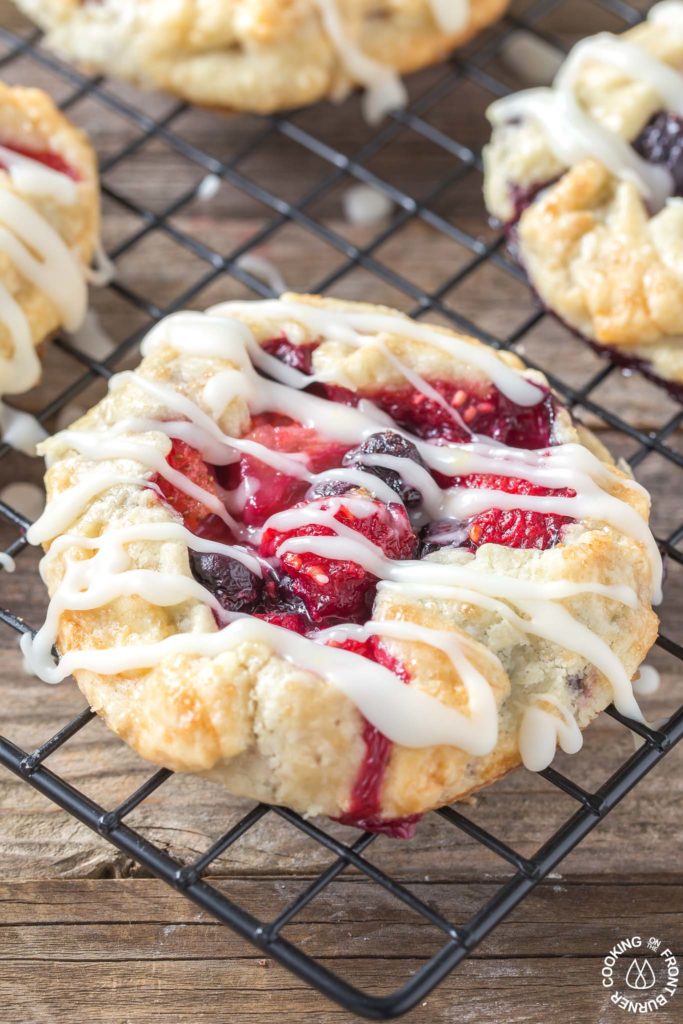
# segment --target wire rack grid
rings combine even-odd
[[[137,218],[135,230],[109,249],[117,262],[152,238],[163,236],[200,261],[203,270],[192,284],[160,303],[119,278],[108,286],[132,313],[143,314],[145,325],[125,334],[107,358],[97,358],[64,336],[53,344],[78,369],[37,414],[46,426],[94,381],[106,381],[134,352],[147,324],[193,303],[214,283],[237,282],[250,294],[273,294],[242,258],[293,224],[312,240],[322,240],[338,257],[337,265],[307,282],[310,291],[331,292],[360,268],[368,275],[370,295],[385,285],[403,297],[403,307],[417,317],[429,313],[498,347],[515,348],[540,329],[552,330],[545,313],[530,307],[512,331],[490,330],[476,302],[472,316],[462,313],[456,291],[485,266],[494,267],[519,293],[526,288],[519,272],[506,258],[499,233],[488,231],[478,202],[475,225],[465,228],[445,210],[442,199],[482,169],[479,151],[468,139],[447,130],[430,112],[446,103],[456,108],[469,86],[478,89],[487,101],[511,87],[498,61],[513,34],[527,33],[563,50],[568,38],[553,31],[553,24],[580,34],[582,14],[565,0],[513,4],[510,15],[447,65],[420,79],[408,108],[395,113],[349,153],[296,114],[254,120],[249,139],[226,158],[200,148],[182,127],[190,108],[175,100],[154,117],[101,77],[88,77],[61,63],[41,47],[39,33],[0,29],[0,75],[22,62],[51,73],[63,87],[62,108],[75,111],[84,100],[96,105],[104,117],[114,115],[134,131],[124,146],[104,156],[101,165],[105,200]],[[95,714],[87,708],[34,751],[24,750],[9,737],[0,736],[0,763],[134,860],[343,1007],[368,1019],[387,1019],[401,1015],[425,998],[683,737],[683,707],[657,729],[624,719],[612,708],[606,713],[640,737],[641,745],[602,786],[590,792],[553,767],[542,773],[544,780],[575,802],[575,811],[532,856],[522,856],[511,845],[451,806],[437,812],[457,836],[460,830],[509,864],[511,875],[466,922],[456,925],[364,856],[377,837],[367,833],[348,843],[283,807],[255,806],[190,864],[155,845],[125,822],[129,814],[169,779],[171,772],[159,769],[114,809],[98,804],[44,764],[48,758],[89,725]],[[282,935],[283,929],[343,872],[351,868],[434,927],[442,935],[437,952],[392,993],[373,995],[339,976]],[[267,815],[278,816],[334,856],[331,864],[276,917],[261,921],[206,879],[207,868]],[[200,183],[193,181],[166,205],[146,205],[116,186],[116,172],[154,141],[186,161],[204,175],[214,175],[247,201],[257,202],[267,214],[261,227],[226,254],[182,228],[177,217],[197,199]],[[683,420],[681,409],[672,406],[655,431],[635,426],[598,397],[606,382],[620,384],[619,370],[600,363],[580,385],[541,367],[576,415],[590,415],[632,445],[628,460],[635,469],[655,453],[664,459],[672,477],[683,469],[683,457],[674,440]],[[315,215],[316,204],[349,180],[370,185],[386,194],[395,206],[390,222],[361,245]],[[381,252],[405,227],[418,221],[457,246],[463,258],[451,273],[447,263],[429,289]],[[377,155],[407,132],[447,159],[452,169],[418,196],[374,169]],[[244,169],[266,146],[275,155],[287,142],[321,173],[294,202]],[[582,6],[617,30],[640,19],[644,11],[619,0],[582,0]],[[11,536],[5,552],[17,559],[24,552],[27,517],[0,500],[0,516]],[[683,524],[677,523],[659,541],[671,564],[682,565]],[[13,632],[32,628],[10,608],[2,608],[0,619]],[[660,635],[658,645],[675,659],[683,659],[683,649],[672,636]],[[0,472],[10,450],[0,446]]]

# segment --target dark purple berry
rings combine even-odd
[[[398,494],[406,507],[411,508],[419,505],[422,500],[422,494],[417,488],[405,482],[396,470],[376,465],[370,465],[364,460],[364,456],[387,455],[410,460],[426,469],[425,464],[416,446],[402,435],[394,431],[388,430],[371,435],[358,447],[348,452],[344,457],[344,465],[356,467],[381,479]]]
[[[227,611],[249,612],[255,608],[260,599],[263,586],[263,581],[238,560],[224,554],[191,552],[191,566],[193,574],[198,581],[214,594],[221,606]]]
[[[295,344],[289,341],[284,335],[277,338],[265,341],[261,346],[264,350],[288,366],[310,376],[313,370],[312,362],[313,354],[320,344],[318,341]]]
[[[309,489],[306,495],[306,500],[317,498],[340,496],[358,488],[346,481],[331,477],[331,478],[319,480]]]
[[[673,178],[675,195],[683,195],[683,117],[669,112],[661,112],[652,118],[634,141],[633,146],[637,153],[650,163],[667,167]]]
[[[472,547],[469,538],[469,530],[467,525],[455,519],[447,519],[433,522],[424,527],[421,533],[418,557],[422,558],[431,553],[447,548]]]

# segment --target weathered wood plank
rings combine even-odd
[[[241,939],[165,884],[150,879],[28,881],[0,886],[0,960],[65,960],[94,959],[190,959],[261,956]],[[683,949],[683,887],[675,882],[625,883],[621,880],[577,883],[564,879],[545,882],[513,912],[473,954],[478,957],[538,957],[603,955],[618,938],[644,930],[665,940],[676,954]],[[430,956],[443,940],[442,934],[380,888],[352,876],[342,876],[295,917],[282,934],[315,957],[331,955],[343,936],[343,955],[347,958],[401,958],[408,948],[412,956]],[[306,887],[302,879],[244,878],[217,882],[222,891],[262,921],[271,921]],[[497,892],[493,883],[414,883],[409,890],[458,925],[463,923]]]
[[[123,964],[97,961],[76,964],[56,959],[46,979],[44,963],[6,963],[0,977],[0,996],[7,1011],[32,1024],[69,1024],[84,1017],[99,1024],[161,1024],[171,1019],[176,1024],[251,1024],[268,1020],[296,1024],[308,1016],[320,1024],[358,1020],[323,999],[277,965],[267,961],[232,959],[228,960],[130,962]],[[440,1024],[501,1024],[536,1024],[569,1016],[573,1024],[593,1024],[597,1021],[616,1022],[623,1013],[609,1005],[609,994],[600,987],[601,958],[470,960],[463,965],[405,1019]],[[421,961],[408,958],[396,962],[323,959],[323,966],[340,973],[360,987],[379,995],[394,991],[418,969]],[[659,1023],[676,1024],[680,1019],[674,1002],[656,1014]]]
[[[350,1016],[322,1000],[289,974],[160,883],[144,880],[24,883],[0,888],[0,992],[7,1018],[38,1023],[88,1018],[106,1023],[130,1019],[142,1024],[166,1020],[239,1024],[276,1018],[291,1022],[306,1012],[322,1024],[351,1020]],[[573,1022],[617,1021],[600,984],[601,959],[617,939],[633,934],[657,935],[679,954],[683,919],[683,889],[670,885],[617,884],[578,885],[547,883],[530,896],[478,950],[407,1018],[414,1021],[531,1024],[569,1014]],[[433,930],[417,921],[406,924],[386,896],[371,908],[358,880],[338,881],[343,900],[329,890],[306,908],[285,936],[355,984],[374,992],[389,991],[403,983],[436,948]],[[456,905],[464,917],[492,891],[492,885],[423,885],[414,890],[448,912]],[[232,894],[258,914],[272,915],[300,886],[292,880],[284,882],[276,906],[265,880],[245,879],[232,883]],[[672,1008],[658,1012],[658,1019],[673,1024],[678,1018]]]

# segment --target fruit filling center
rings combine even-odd
[[[475,473],[449,478],[427,467],[418,449],[419,439],[438,445],[467,443],[476,437],[520,449],[545,449],[553,444],[555,405],[549,393],[536,406],[520,407],[491,384],[479,391],[450,381],[432,380],[423,392],[412,386],[358,393],[333,385],[312,384],[308,389],[332,402],[355,406],[366,398],[393,420],[354,447],[325,437],[316,430],[279,413],[267,412],[253,416],[244,439],[289,458],[262,462],[248,445],[229,465],[212,466],[184,440],[173,440],[167,464],[194,485],[190,495],[159,474],[153,480],[163,499],[180,515],[187,529],[205,539],[247,547],[263,569],[260,576],[238,558],[219,552],[190,552],[192,572],[226,613],[249,614],[305,636],[344,623],[362,625],[371,618],[381,566],[455,548],[473,552],[488,542],[520,549],[547,549],[558,543],[571,518],[556,513],[516,508],[509,495],[574,497],[573,490],[548,488],[503,474]],[[366,720],[363,731],[366,752],[342,822],[403,837],[411,834],[417,818],[388,821],[380,816],[381,789],[393,744]],[[425,512],[425,496],[422,490],[503,492],[507,500],[464,518],[431,519]],[[282,336],[265,343],[262,348],[290,367],[310,375],[316,343],[294,345]],[[407,669],[391,657],[377,636],[364,641],[347,640],[341,645],[389,668],[410,686]],[[358,474],[326,474],[331,470],[360,470],[377,489],[355,483]],[[224,505],[240,535],[217,514],[214,500]],[[289,474],[293,460],[307,472]]]
[[[80,181],[80,175],[57,153],[48,149],[37,150],[19,145],[14,142],[9,142],[0,138],[0,145],[18,155],[37,162],[54,171],[66,175],[74,181]],[[0,152],[0,169],[7,170],[7,165]]]

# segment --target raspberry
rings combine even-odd
[[[660,112],[651,119],[633,143],[633,147],[647,162],[663,166],[669,170],[673,178],[675,195],[683,195],[683,119],[680,115],[669,112]]]
[[[364,455],[386,455],[410,460],[422,467],[427,468],[416,446],[410,441],[394,431],[388,430],[371,435],[358,447],[348,452],[344,457],[344,465],[355,466],[381,479],[396,492],[407,507],[414,507],[420,504],[422,497],[421,492],[411,485],[404,482],[397,470],[366,464],[363,459]]]
[[[476,514],[469,524],[469,540],[475,548],[487,543],[495,543],[512,548],[544,550],[553,546],[559,541],[563,528],[573,520],[569,517],[551,513],[518,509],[504,510],[495,508]],[[570,488],[554,489],[534,484],[524,479],[484,474],[472,474],[457,481],[460,486],[498,490],[510,494],[542,496],[574,497],[577,493]]]
[[[255,616],[272,624],[292,631],[304,636],[311,629],[311,623],[306,617],[300,614],[289,612],[274,612],[260,613]]]
[[[181,440],[173,439],[171,450],[166,459],[169,466],[181,473],[191,482],[199,486],[219,498],[219,490],[214,470],[206,464],[200,453]],[[158,473],[151,479],[159,488],[168,504],[181,516],[187,529],[194,533],[200,532],[202,527],[208,520],[218,519],[201,502],[178,489]],[[226,527],[221,523],[224,533]]]
[[[470,525],[469,538],[474,548],[489,543],[499,544],[511,548],[545,550],[554,546],[560,539],[563,528],[573,521],[569,517],[525,510],[500,510],[494,509],[482,513],[475,517]]]
[[[307,375],[311,375],[313,370],[312,363],[313,354],[321,342],[316,341],[294,344],[284,335],[264,342],[261,347],[268,353],[287,365]]]
[[[472,550],[487,543],[494,543],[513,548],[546,550],[560,541],[562,529],[572,521],[571,517],[550,513],[517,509],[506,510],[493,508],[479,513],[466,523],[450,520],[430,524],[422,531],[420,553],[421,557],[444,547],[463,547]],[[446,482],[469,488],[484,488],[522,495],[574,497],[576,492],[569,488],[553,489],[534,484],[523,479],[486,474],[472,474],[465,477],[452,479]]]
[[[286,598],[300,598],[312,620],[317,623],[324,619],[348,621],[363,621],[368,617],[374,596],[376,577],[354,561],[323,558],[311,552],[285,552],[281,559],[282,576],[279,582],[279,590]],[[386,505],[378,501],[372,503],[376,509],[369,516],[355,517],[351,507],[342,504],[335,513],[334,518],[373,541],[390,558],[403,559],[413,557],[416,540],[404,509],[398,504]],[[297,536],[332,536],[335,532],[329,527],[312,523],[287,532],[266,528],[261,543],[261,554],[271,558],[285,539]],[[315,499],[295,506],[299,508],[309,507],[325,510],[330,507],[326,499]]]
[[[358,395],[336,385],[324,385],[320,388],[328,399],[355,406],[361,397],[369,398],[400,426],[421,438],[437,441],[455,442],[470,440],[472,433],[484,435],[513,447],[540,448],[546,447],[551,443],[555,414],[555,403],[550,393],[535,406],[527,407],[517,405],[492,386],[482,393],[449,381],[435,381],[429,382],[459,415],[464,427],[438,403],[413,387],[394,388]]]
[[[303,498],[308,487],[307,481],[300,478],[289,476],[249,455],[243,455],[238,464],[228,467],[221,477],[226,489],[233,490],[242,482],[248,481],[247,496],[242,515],[243,521],[249,526],[261,526],[273,513],[292,506]],[[285,417],[260,416],[254,418],[251,430],[244,436],[263,445],[272,451],[305,455],[307,460],[303,463],[311,472],[316,473],[339,466],[347,449],[346,445],[324,439],[313,429],[304,427]]]
[[[191,566],[194,577],[212,592],[225,610],[236,612],[249,612],[255,608],[260,598],[263,587],[263,581],[238,560],[226,555],[215,553],[205,553],[191,552]]]

